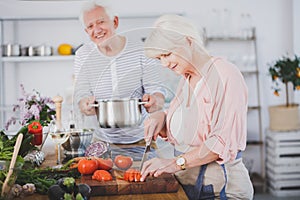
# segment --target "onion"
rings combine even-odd
[[[108,155],[110,151],[109,150],[109,144],[105,142],[99,141],[97,142],[96,142],[87,147],[86,151],[85,152],[85,156],[88,157],[93,157],[91,156],[100,157],[110,157],[110,155]]]

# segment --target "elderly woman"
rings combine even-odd
[[[164,173],[174,173],[182,185],[186,193],[190,199],[253,199],[253,187],[247,170],[242,162],[241,153],[246,148],[248,90],[242,75],[237,67],[223,58],[211,56],[205,49],[201,38],[196,27],[185,18],[177,15],[164,15],[157,20],[151,33],[145,43],[145,52],[148,57],[159,59],[164,66],[182,76],[175,97],[172,101],[168,110],[164,112],[154,112],[145,122],[145,138],[156,140],[159,135],[174,145],[176,157],[171,159],[159,158],[154,158],[145,162],[141,171],[142,175],[141,181],[145,180],[148,175],[158,176]]]

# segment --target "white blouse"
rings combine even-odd
[[[172,134],[176,140],[175,147],[176,150],[181,152],[185,152],[189,151],[190,147],[190,145],[194,139],[197,135],[197,124],[198,114],[199,114],[197,106],[197,102],[195,99],[197,93],[203,81],[201,79],[198,81],[192,94],[188,91],[192,91],[190,88],[189,82],[189,78],[188,77],[183,87],[183,95],[184,99],[181,105],[177,108],[172,117],[170,123],[170,130]],[[185,132],[187,125],[189,128],[189,130],[195,130],[195,132],[193,133],[187,133]],[[188,100],[190,96],[190,102],[189,104]]]

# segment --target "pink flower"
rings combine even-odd
[[[29,112],[33,115],[36,120],[39,120],[40,118],[40,110],[42,109],[38,108],[41,106],[35,104],[31,106],[29,110]]]
[[[16,122],[18,118],[21,125],[25,125],[35,120],[39,120],[40,122],[43,126],[47,124],[51,121],[53,115],[55,115],[54,107],[54,103],[51,98],[47,97],[41,97],[40,93],[34,89],[32,94],[26,92],[24,88],[23,84],[20,85],[21,89],[21,93],[22,95],[23,96],[18,99],[18,104],[14,105],[13,108],[13,112],[18,112],[19,110],[19,117],[14,116],[10,118],[7,122],[4,129],[8,130],[9,126],[16,123]]]

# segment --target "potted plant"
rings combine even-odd
[[[300,90],[300,57],[295,55],[293,59],[286,56],[284,56],[273,63],[269,68],[269,74],[271,75],[274,86],[272,87],[274,90],[274,95],[279,96],[281,95],[280,83],[283,83],[285,87],[286,97],[286,101],[284,105],[271,106],[269,107],[270,121],[270,129],[277,131],[284,131],[295,130],[300,129],[300,125],[299,112],[298,104],[292,103],[289,98],[291,88],[288,86],[291,85],[293,90],[291,91]]]

